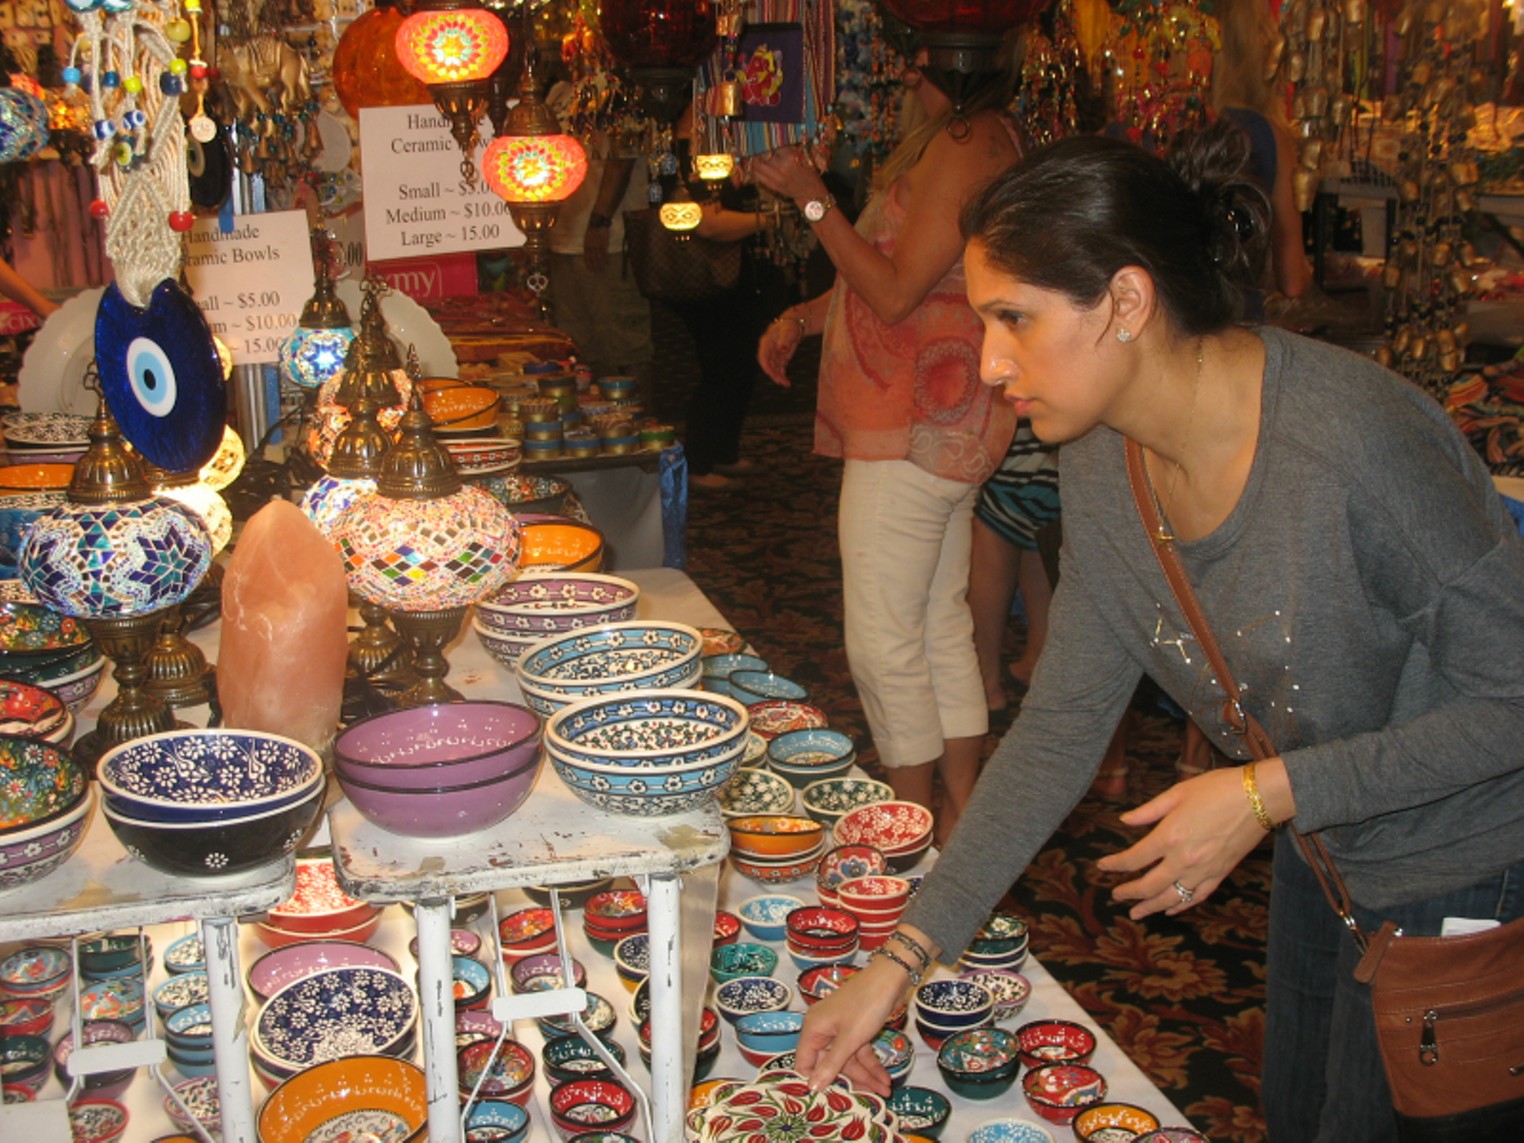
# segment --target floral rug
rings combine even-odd
[[[1180,723],[1140,691],[1129,739],[1128,791],[1122,799],[1085,798],[1013,889],[1008,902],[1031,923],[1033,950],[1057,979],[1210,1139],[1257,1143],[1266,1137],[1258,1111],[1269,849],[1253,853],[1210,901],[1180,917],[1133,922],[1108,897],[1113,878],[1096,872],[1095,859],[1124,847],[1134,833],[1119,824],[1118,813],[1168,786],[1181,737]],[[737,491],[695,493],[690,499],[687,551],[690,575],[774,669],[804,686],[837,727],[854,736],[867,769],[878,767],[842,648],[840,575],[835,530],[840,464],[810,455],[810,416],[797,407],[781,410],[775,389],[749,423],[743,453],[760,467]],[[1007,636],[1008,661],[1020,653],[1021,624],[1014,619]],[[994,730],[1003,732],[1010,719],[1002,715]]]

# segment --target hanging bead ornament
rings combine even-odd
[[[1024,126],[1033,146],[1040,146],[1074,134],[1078,131],[1078,80],[1085,70],[1083,55],[1075,29],[1071,0],[1063,0],[1054,13],[1054,35],[1051,39],[1034,27],[1030,30],[1018,88],[1016,121]]]
[[[1206,93],[1210,59],[1218,47],[1217,22],[1184,3],[1157,3],[1153,0],[1121,0],[1113,6],[1123,18],[1103,49],[1112,58],[1116,83],[1113,116],[1133,142],[1162,153],[1176,134],[1205,125],[1207,109]]]
[[[184,234],[194,222],[189,195],[184,122],[178,103],[184,87],[175,43],[165,29],[182,16],[177,0],[142,0],[79,13],[81,32],[71,55],[71,69],[84,57],[95,73],[89,88],[95,147],[89,161],[97,176],[98,197],[90,213],[105,220],[105,249],[114,266],[115,279],[102,296],[95,327],[96,362],[103,392],[125,437],[151,462],[171,471],[196,470],[211,458],[220,444],[227,412],[222,367],[213,337],[201,312],[179,284]]]

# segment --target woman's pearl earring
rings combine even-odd
[[[1118,341],[1124,344],[1130,342],[1133,338],[1132,332],[1128,329],[1124,327],[1118,329],[1116,336]]]

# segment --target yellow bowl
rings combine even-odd
[[[458,385],[426,392],[423,397],[424,409],[437,428],[452,431],[467,431],[489,428],[494,425],[500,401],[499,394],[488,386]]]
[[[16,464],[0,467],[0,496],[66,489],[69,485],[74,471],[74,464],[52,463],[35,463],[31,464]]]
[[[420,1068],[410,1062],[377,1055],[345,1057],[318,1064],[280,1083],[266,1100],[257,1117],[257,1132],[261,1143],[303,1143],[318,1127],[342,1114],[364,1111],[381,1111],[402,1120],[405,1127],[399,1138],[420,1138],[427,1123],[427,1097],[425,1076]]]
[[[522,543],[521,566],[527,568],[584,572],[597,572],[602,565],[604,550],[603,535],[591,525],[568,519],[563,521],[521,524]]]
[[[811,818],[792,815],[765,814],[733,818],[727,824],[730,830],[733,851],[744,857],[772,858],[802,857],[819,847],[824,837],[824,826]]]

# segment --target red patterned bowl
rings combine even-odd
[[[552,1121],[562,1136],[568,1138],[579,1133],[596,1130],[602,1132],[621,1131],[633,1121],[636,1109],[636,1098],[626,1087],[611,1079],[576,1079],[559,1083],[550,1091],[549,1104]]]
[[[816,905],[792,910],[786,918],[787,943],[791,948],[817,956],[840,951],[855,944],[858,935],[859,920],[842,908]]]
[[[1023,1092],[1031,1108],[1044,1119],[1059,1125],[1070,1125],[1085,1109],[1104,1102],[1108,1085],[1099,1072],[1089,1066],[1078,1064],[1048,1064],[1027,1072],[1022,1081]]]
[[[1051,1064],[1087,1064],[1096,1048],[1096,1037],[1085,1026],[1070,1021],[1050,1019],[1028,1023],[1016,1029],[1019,1052],[1023,1065],[1034,1069]]]
[[[933,822],[932,811],[915,802],[896,800],[859,807],[844,814],[833,829],[837,845],[861,844],[873,846],[890,858],[924,848],[931,837]]]
[[[377,912],[374,906],[349,896],[339,887],[335,867],[329,857],[301,859],[297,861],[295,890],[291,898],[269,910],[269,922],[291,933],[328,933],[361,925]]]

